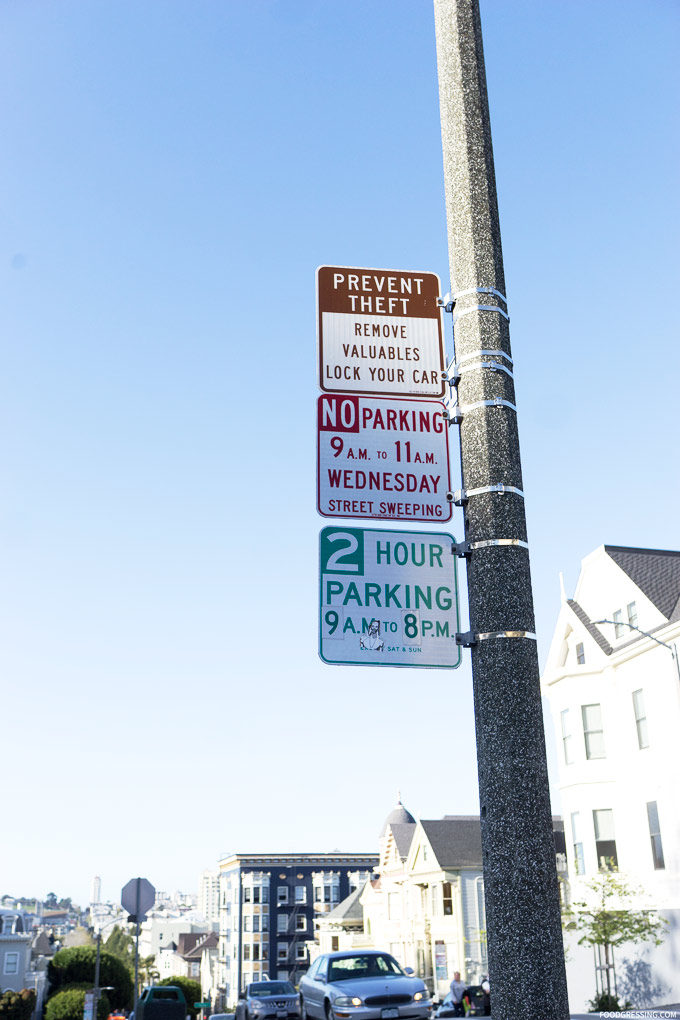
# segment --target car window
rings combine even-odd
[[[249,995],[256,998],[270,996],[274,996],[295,994],[295,990],[290,982],[276,981],[266,981],[268,982],[253,983],[249,985]]]
[[[328,980],[332,983],[345,980],[353,980],[364,977],[378,977],[388,974],[394,974],[401,975],[403,972],[394,958],[386,954],[358,954],[356,955],[337,958],[330,961]]]
[[[315,960],[310,967],[307,972],[307,978],[314,978],[323,958],[321,957]]]

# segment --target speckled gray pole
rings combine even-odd
[[[492,1013],[494,1020],[566,1020],[569,1015],[535,638],[497,635],[501,632],[535,632],[514,387],[501,244],[478,0],[434,0],[451,278],[456,304],[454,311],[455,357],[459,370],[460,439],[465,510],[465,538],[471,545],[468,576],[471,633],[477,637],[472,656]],[[498,483],[512,488],[508,492],[487,491]],[[502,540],[519,540],[521,544],[507,544]],[[498,399],[504,403],[480,404]]]

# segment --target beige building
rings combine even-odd
[[[359,948],[380,948],[389,951],[402,966],[410,967],[425,980],[435,997],[444,998],[454,972],[458,970],[471,983],[487,972],[484,901],[479,817],[473,816],[446,816],[442,819],[417,822],[400,801],[386,820],[379,838],[379,869],[358,893],[347,898],[316,924],[318,942],[309,947],[313,953]]]

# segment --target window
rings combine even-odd
[[[443,911],[444,915],[452,915],[453,911],[452,898],[452,888],[450,882],[445,882],[442,887],[443,891]]]
[[[253,932],[260,932],[260,915],[255,915],[252,920],[253,920]]]
[[[572,741],[570,717],[569,709],[565,709],[560,713],[562,734],[564,759],[566,765],[573,762],[572,749]]]
[[[401,892],[388,892],[388,918],[391,920],[400,919],[402,916]]]
[[[579,642],[576,646],[576,660],[579,665],[585,664],[585,659],[584,644]]]
[[[574,860],[575,874],[580,875],[585,874],[585,869],[582,837],[580,830],[580,816],[579,812],[573,812],[571,816],[572,835],[574,855]]]
[[[615,638],[618,639],[624,635],[625,629],[623,618],[622,610],[616,610],[613,615],[613,620],[615,627]]]
[[[324,903],[331,903],[331,886],[324,886]]]
[[[296,961],[302,961],[306,960],[306,948],[303,942],[296,946]]]
[[[646,803],[654,868],[657,870],[665,869],[665,865],[662,844],[657,806],[657,802],[650,802]]]
[[[268,947],[265,943],[261,947],[261,959],[264,961],[268,961]]]
[[[288,956],[288,942],[279,942],[277,948],[277,958],[279,961],[283,961],[287,960]]]
[[[582,706],[582,714],[586,753],[588,759],[605,758],[605,749],[602,723],[601,708],[599,704]]]
[[[288,904],[288,886],[279,886],[277,890],[277,899],[279,904]]]
[[[627,605],[627,609],[628,623],[633,627],[637,627],[637,610],[635,601]]]
[[[261,891],[262,901],[263,904],[268,904],[269,900],[269,889],[267,886],[263,886]]]
[[[313,892],[314,902],[317,903],[321,903],[323,900],[323,886],[316,885]]]
[[[644,702],[644,698],[642,689],[636,691],[632,694],[637,734],[638,744],[640,749],[649,747],[649,742],[646,713]]]
[[[339,936],[335,935],[336,936],[331,936],[331,952],[335,952],[339,950]]]
[[[283,933],[287,932],[288,928],[288,913],[279,913],[277,916],[277,933]]]
[[[260,946],[257,942],[253,946],[253,961],[259,961],[260,957]]]
[[[299,932],[305,932],[307,929],[307,920],[306,915],[302,914],[296,916],[295,930]]]
[[[597,858],[599,870],[604,871],[618,867],[614,830],[613,809],[594,809],[593,814]]]
[[[251,902],[251,897],[252,891],[250,887],[243,887],[243,902],[246,903]]]
[[[305,886],[296,885],[295,888],[295,904],[306,904],[307,900],[307,891]]]
[[[19,966],[19,952],[6,952],[4,960],[4,974],[9,975],[13,975],[18,974]]]
[[[249,932],[252,930],[251,927],[252,918],[248,915],[244,915],[243,920],[243,932]]]
[[[269,915],[262,915],[260,920],[261,924],[261,932],[269,932]]]
[[[251,947],[249,943],[245,943],[243,947],[243,961],[249,961],[251,957]]]
[[[257,886],[253,888],[253,903],[261,903],[261,888]]]

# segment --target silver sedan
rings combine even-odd
[[[302,1020],[428,1020],[432,1007],[429,994],[422,980],[412,975],[412,971],[404,971],[389,953],[365,950],[360,952],[339,952],[326,954],[317,958],[299,983]]]

